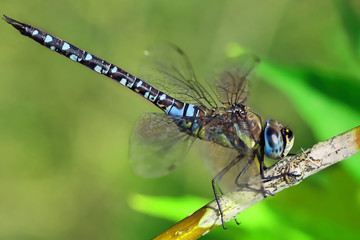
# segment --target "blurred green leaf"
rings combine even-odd
[[[360,122],[360,114],[349,106],[326,95],[310,85],[307,81],[307,72],[300,69],[292,69],[263,61],[258,68],[258,75],[283,92],[295,105],[297,109],[313,130],[319,141],[324,140],[358,125]]]
[[[359,2],[347,0],[333,0],[334,3],[337,9],[341,19],[344,29],[346,32],[349,39],[349,42],[358,58],[360,57],[360,27],[359,29],[360,23],[359,12],[357,12],[358,8],[356,8],[358,3]]]
[[[128,202],[129,206],[133,209],[140,212],[151,216],[163,218],[172,221],[176,222],[182,219],[189,214],[195,211],[208,202],[209,200],[196,196],[189,195],[180,197],[160,196],[151,196],[139,194],[134,194],[129,197]]]

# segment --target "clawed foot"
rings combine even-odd
[[[303,176],[300,174],[293,173],[287,172],[289,173],[285,173],[274,176],[270,176],[264,177],[262,178],[263,182],[267,182],[272,180],[275,179],[283,177],[288,181],[290,181],[290,178],[297,178]]]

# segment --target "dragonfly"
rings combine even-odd
[[[119,67],[52,35],[30,25],[18,21],[4,15],[3,19],[26,36],[31,38],[42,45],[111,79],[137,93],[163,111],[165,113],[146,113],[139,120],[131,136],[130,151],[130,160],[132,168],[137,175],[144,177],[157,177],[165,175],[173,170],[185,156],[195,139],[202,140],[208,144],[207,161],[213,173],[212,187],[219,209],[219,214],[224,228],[223,214],[219,200],[219,193],[235,190],[263,191],[262,184],[268,178],[263,174],[267,167],[264,163],[264,156],[273,159],[279,159],[287,156],[294,143],[294,136],[291,130],[275,120],[269,119],[263,124],[259,115],[245,105],[248,93],[248,81],[259,59],[255,57],[248,57],[244,59],[232,61],[221,68],[218,74],[214,74],[214,80],[207,88],[198,81],[188,57],[179,47],[169,44],[146,52],[149,62],[143,69],[143,78],[137,78]],[[259,178],[258,185],[250,187],[246,182],[251,178]]]

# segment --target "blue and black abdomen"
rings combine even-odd
[[[67,57],[68,58],[112,79],[139,94],[154,104],[166,113],[170,115],[191,117],[204,116],[205,114],[204,110],[195,105],[182,102],[160,91],[138,78],[132,75],[120,68],[96,56],[69,43],[29,25],[17,21],[6,16],[4,16],[5,21],[13,26],[17,29],[24,35],[33,39],[42,45]]]

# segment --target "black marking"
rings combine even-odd
[[[183,114],[183,116],[187,116],[186,115],[189,105],[188,103],[185,103]]]

